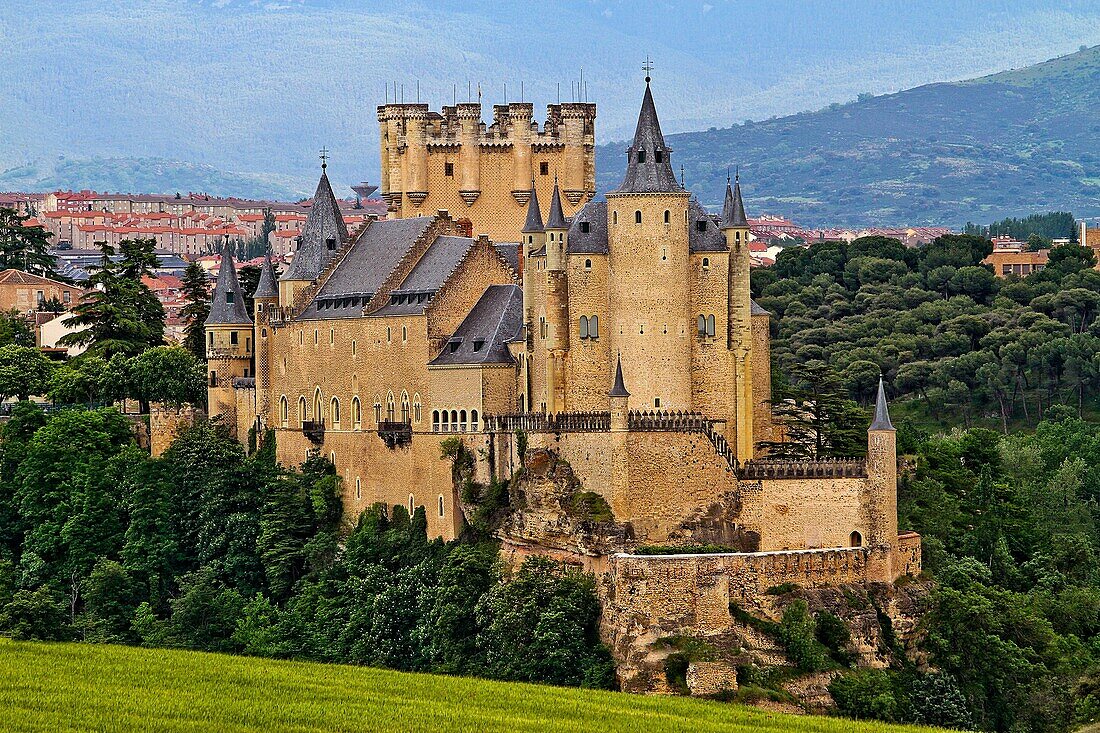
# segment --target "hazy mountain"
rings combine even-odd
[[[338,187],[379,176],[376,105],[393,96],[393,82],[407,102],[419,97],[436,108],[481,87],[485,107],[510,98],[534,101],[539,119],[548,102],[569,98],[582,71],[588,98],[598,103],[597,137],[602,143],[630,134],[641,90],[642,60],[651,56],[665,131],[697,130],[816,108],[866,92],[885,94],[935,80],[956,80],[1030,63],[1100,41],[1100,9],[1093,0],[927,0],[917,3],[846,0],[777,4],[770,0],[684,0],[680,1],[578,0],[502,2],[495,0],[409,0],[399,3],[366,3],[359,0],[74,0],[28,3],[0,0],[0,170],[30,166],[43,170],[42,179],[80,188],[92,183],[79,177],[52,177],[56,160],[156,158],[212,166],[218,170],[267,172],[307,181],[298,191],[308,195],[317,174],[317,150],[324,145],[333,153],[329,171]],[[110,164],[62,167],[59,173],[89,174],[99,165],[104,187],[125,190],[133,178],[114,179]],[[184,182],[165,181],[167,189],[186,187]]]
[[[1100,45],[1033,66],[961,82],[931,84],[893,94],[871,97],[813,112],[701,132],[666,135],[676,167],[683,163],[687,185],[708,206],[720,203],[728,169],[739,165],[749,213],[782,213],[804,223],[865,224],[961,224],[968,220],[987,222],[1004,216],[1049,210],[1071,210],[1080,217],[1100,214]],[[600,190],[614,188],[622,174],[626,142],[601,146],[596,154]],[[655,90],[660,112],[663,90]]]

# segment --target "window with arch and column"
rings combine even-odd
[[[307,418],[307,413],[306,400],[304,396],[300,396],[298,402],[298,419],[300,425],[304,424]]]
[[[480,430],[479,421],[479,417],[478,410],[471,410],[470,417],[470,430],[476,432]]]
[[[420,423],[422,419],[422,405],[419,393],[415,393],[413,397],[413,419],[416,423]]]
[[[432,410],[432,428],[433,432],[440,432],[440,414],[438,410]]]
[[[461,432],[467,432],[467,411],[463,409],[459,414],[459,420],[460,428]]]
[[[357,429],[361,428],[361,403],[358,396],[354,396],[352,402],[352,414],[353,428]]]
[[[339,427],[341,419],[339,401],[337,397],[332,397],[330,405],[330,410],[331,420],[334,427]]]
[[[395,397],[392,391],[387,394],[386,420],[391,422],[394,421],[396,413],[396,406]]]
[[[313,402],[313,417],[316,422],[323,422],[323,406],[322,393],[318,386],[315,391]]]
[[[284,428],[288,427],[289,417],[289,409],[287,395],[282,395],[280,399],[280,422],[282,427]]]
[[[382,419],[382,407],[381,403],[380,398],[376,396],[374,404],[374,415],[376,423],[380,423]]]
[[[402,389],[401,400],[401,420],[404,424],[410,422],[411,416],[411,410],[408,392]]]

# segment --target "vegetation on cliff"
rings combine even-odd
[[[239,653],[593,687],[612,687],[615,667],[596,633],[599,613],[593,579],[542,559],[531,559],[515,570],[501,565],[495,543],[428,541],[424,508],[373,506],[358,517],[342,517],[341,485],[332,464],[315,456],[294,471],[277,466],[270,438],[252,456],[215,425],[202,421],[182,431],[163,456],[154,460],[134,445],[129,422],[115,410],[67,410],[48,416],[24,402],[4,427],[0,449],[0,633],[18,639],[77,640]]]

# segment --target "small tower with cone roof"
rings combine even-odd
[[[629,401],[630,393],[626,390],[623,374],[621,354],[617,359],[614,381],[612,388],[608,394],[610,405],[610,431],[615,432],[626,432],[629,428]]]
[[[229,415],[229,425],[235,426],[236,403],[233,384],[235,378],[252,376],[253,340],[253,323],[248,313],[237,275],[234,259],[228,247],[224,251],[214,291],[211,297],[210,311],[205,324],[207,343],[208,385],[208,409],[210,416]]]
[[[546,315],[548,332],[547,394],[547,411],[553,413],[567,411],[566,376],[566,360],[569,347],[569,297],[566,267],[567,235],[569,224],[564,215],[558,183],[556,179],[550,208],[544,227],[546,252]]]
[[[279,301],[282,306],[293,306],[296,295],[311,285],[318,279],[337,252],[349,238],[349,234],[327,176],[327,163],[323,163],[321,176],[292,263],[279,280]]]
[[[729,251],[728,286],[728,323],[727,346],[734,361],[733,370],[735,381],[735,401],[733,412],[735,418],[736,454],[739,461],[751,460],[755,454],[754,419],[755,400],[753,390],[751,345],[752,339],[749,239],[749,227],[742,198],[738,173],[731,188],[729,177],[720,223]]]
[[[253,295],[254,305],[254,316],[255,372],[257,391],[257,412],[261,415],[270,415],[270,364],[271,360],[269,334],[269,324],[279,307],[278,279],[274,269],[270,251],[267,251],[261,269],[260,279]]]
[[[898,539],[897,506],[897,471],[896,432],[890,419],[883,381],[880,376],[874,416],[868,430],[868,449],[866,462],[867,476],[867,495],[868,527],[862,538],[862,544],[870,549],[868,579],[884,582],[893,582],[896,578],[895,568],[897,564],[896,551]]]

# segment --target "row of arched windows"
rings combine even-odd
[[[318,387],[314,394],[312,412],[307,411],[307,402],[305,396],[299,396],[297,406],[297,419],[299,427],[309,420],[312,413],[314,421],[324,421],[326,415],[323,409],[322,393]],[[401,392],[400,417],[401,422],[420,422],[422,418],[422,405],[419,393],[414,393],[411,402],[407,390]],[[327,424],[334,429],[340,429],[342,425],[341,407],[339,398],[333,396],[328,403]],[[351,429],[360,429],[362,425],[362,407],[360,399],[356,394],[351,400]],[[279,417],[280,425],[285,428],[290,427],[289,400],[285,394],[280,397]],[[392,391],[387,394],[386,411],[386,421],[397,421],[397,404]],[[376,397],[374,405],[375,422],[382,422],[382,402]]]
[[[597,315],[590,316],[581,316],[579,320],[579,335],[581,339],[597,339],[599,336],[599,320]]]
[[[432,410],[432,428],[434,432],[475,432],[480,431],[479,414],[477,409],[468,412],[464,410]]]
[[[699,338],[713,338],[715,335],[715,318],[714,314],[708,315],[699,314],[697,321],[697,329]]]

